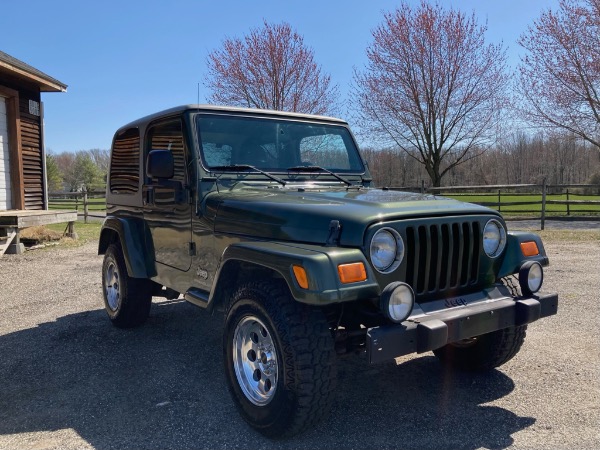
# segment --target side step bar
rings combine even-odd
[[[190,303],[202,308],[205,309],[208,307],[209,299],[209,293],[205,291],[195,288],[190,288],[184,295],[184,299]]]

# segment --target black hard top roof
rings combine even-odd
[[[272,116],[290,118],[304,120],[313,120],[326,122],[346,125],[348,123],[340,119],[331,117],[296,113],[271,110],[222,106],[202,104],[189,104],[179,106],[161,111],[141,118],[121,127],[119,131],[139,126],[160,118],[172,115],[176,115],[188,111],[223,113],[227,113],[244,114],[260,116]]]

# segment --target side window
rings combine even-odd
[[[185,147],[181,121],[177,120],[152,126],[147,135],[147,154],[152,150],[170,150],[174,158],[174,176],[172,180],[186,182],[186,166]]]
[[[110,192],[114,194],[129,194],[136,193],[139,188],[140,141],[139,131],[136,127],[125,131],[115,137],[111,155],[111,162],[109,182],[110,186]]]

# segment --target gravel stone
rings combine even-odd
[[[315,429],[289,440],[270,441],[249,428],[239,417],[228,394],[223,372],[221,342],[222,316],[209,314],[181,300],[168,301],[155,299],[148,324],[134,330],[118,330],[111,325],[103,309],[101,293],[101,259],[93,242],[78,248],[53,248],[0,257],[0,449],[53,449],[318,448],[455,448],[585,449],[600,448],[600,242],[544,242],[552,263],[545,271],[545,290],[558,292],[561,300],[558,315],[530,325],[522,351],[504,366],[486,375],[444,371],[432,353],[400,358],[400,365],[367,366],[363,356],[352,356],[340,360],[339,383],[331,416]]]

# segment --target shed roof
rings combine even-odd
[[[0,52],[0,72],[8,73],[15,77],[29,81],[39,86],[41,92],[66,92],[67,88],[67,85],[16,58],[1,51]]]

